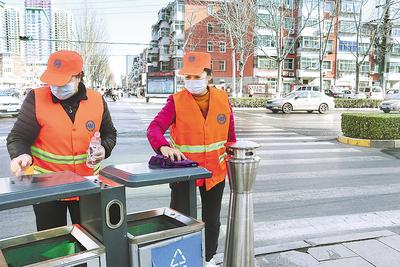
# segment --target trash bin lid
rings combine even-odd
[[[166,169],[150,169],[147,163],[136,163],[132,164],[124,164],[107,166],[100,171],[100,175],[115,181],[128,187],[139,187],[169,183],[174,182],[195,180],[201,178],[209,178],[212,176],[211,172],[201,167],[178,168]]]
[[[67,171],[65,172],[60,172],[36,175],[27,175],[15,177],[0,178],[0,210],[8,209],[49,201],[76,196],[80,196],[99,192],[100,188],[98,185],[87,179],[72,172]]]

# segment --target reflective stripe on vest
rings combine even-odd
[[[49,152],[43,150],[34,146],[31,146],[31,149],[32,155],[44,161],[52,163],[61,164],[80,164],[85,163],[87,158],[87,154],[83,154],[74,156],[60,155],[53,154]]]
[[[210,152],[218,150],[225,147],[224,144],[228,141],[226,140],[220,142],[216,142],[208,145],[179,145],[174,141],[172,137],[170,137],[171,144],[176,148],[178,148],[181,152],[186,153],[199,153]]]

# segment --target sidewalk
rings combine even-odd
[[[380,267],[395,267],[400,266],[400,235],[387,230],[378,231],[326,237],[306,240],[260,248],[255,248],[256,262],[256,266],[263,267],[311,267],[315,266],[322,267],[371,267],[375,266]],[[222,253],[215,256],[217,263],[221,263],[223,259]]]

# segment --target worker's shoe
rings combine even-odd
[[[211,260],[205,263],[205,267],[218,267],[218,266],[215,261],[213,257]]]

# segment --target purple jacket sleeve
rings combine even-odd
[[[175,109],[174,100],[172,96],[170,96],[167,101],[166,105],[163,108],[156,116],[150,124],[147,129],[147,137],[151,146],[156,153],[160,153],[158,149],[162,146],[170,146],[169,142],[168,142],[164,136],[164,134],[173,123],[175,121],[176,115]],[[236,136],[234,122],[234,117],[232,107],[229,108],[231,109],[230,122],[228,136],[228,142],[236,142]]]
[[[174,101],[172,96],[169,96],[166,105],[162,109],[156,116],[150,124],[147,129],[147,137],[151,146],[156,153],[160,153],[158,149],[162,146],[170,146],[169,142],[168,142],[164,136],[164,134],[173,123],[176,117]]]

